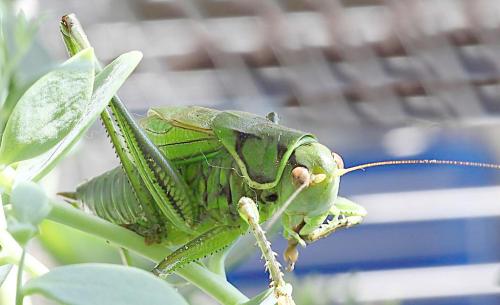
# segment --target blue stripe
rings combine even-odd
[[[310,245],[304,249],[299,249],[300,255],[295,274],[302,275],[313,273],[330,274],[342,272],[378,270],[469,264],[487,263],[500,261],[500,218],[494,217],[487,218],[457,219],[434,221],[396,223],[365,225],[338,232],[327,238]],[[253,257],[237,268],[229,273],[229,279],[238,282],[245,281],[263,280],[267,277],[263,271],[263,263],[260,259],[260,255],[256,252]],[[273,243],[273,248],[280,254],[286,247],[286,243],[279,235]]]

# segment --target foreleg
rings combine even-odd
[[[326,237],[338,230],[344,228],[348,228],[361,223],[367,212],[363,207],[343,197],[338,197],[334,204],[326,215],[305,219],[305,224],[297,234],[305,243],[310,243]],[[288,263],[287,270],[293,270],[294,265],[298,258],[297,239],[290,239],[286,250],[284,254],[285,259]],[[324,221],[326,218],[326,224]]]

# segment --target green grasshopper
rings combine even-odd
[[[238,111],[222,111],[200,107],[169,107],[153,108],[138,125],[119,99],[115,97],[100,117],[120,160],[121,166],[81,184],[74,193],[62,193],[66,198],[80,202],[104,219],[126,227],[144,236],[147,243],[160,242],[177,249],[155,267],[154,272],[159,275],[169,274],[187,264],[226,249],[250,229],[255,234],[271,274],[277,297],[287,298],[290,294],[281,276],[280,268],[259,224],[268,220],[273,223],[282,213],[283,235],[290,243],[284,255],[291,270],[298,257],[297,245],[305,245],[327,236],[337,230],[359,224],[367,213],[363,207],[338,195],[340,177],[347,172],[373,166],[414,163],[431,163],[492,167],[488,164],[453,161],[417,160],[376,162],[345,169],[342,158],[320,143],[314,135],[279,125],[275,114],[265,117]],[[62,33],[70,53],[89,45],[85,37],[71,33],[77,21],[66,15],[62,22]]]
[[[238,111],[221,111],[199,107],[168,107],[151,109],[146,118],[141,121],[142,129],[135,129],[128,113],[112,106],[114,116],[133,135],[144,133],[144,139],[122,134],[122,129],[108,129],[113,142],[117,136],[135,138],[132,145],[123,141],[124,146],[116,148],[131,155],[121,160],[122,167],[114,169],[79,186],[73,197],[81,201],[100,217],[128,227],[145,236],[150,241],[161,241],[172,246],[185,245],[167,259],[164,270],[171,271],[185,263],[195,260],[225,248],[249,228],[239,215],[238,203],[242,197],[252,198],[257,204],[261,222],[268,221],[293,194],[294,199],[283,212],[283,225],[285,237],[293,243],[304,245],[326,236],[336,228],[358,224],[367,213],[364,208],[344,198],[337,196],[340,176],[343,172],[342,159],[318,142],[312,135],[281,126],[263,117]],[[137,188],[128,178],[127,173],[141,181]],[[329,225],[321,225],[330,217],[337,220]],[[137,161],[133,159],[132,151],[136,150]],[[113,126],[111,121],[106,121],[105,126]],[[146,200],[139,200],[140,196],[147,196]],[[145,164],[146,168],[139,168],[139,164]]]

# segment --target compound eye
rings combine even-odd
[[[334,152],[332,152],[332,155],[334,159],[334,161],[337,165],[339,169],[344,169],[344,163],[342,157],[338,154]]]
[[[297,166],[299,167],[295,167],[292,171],[292,174],[293,180],[296,185],[300,185],[305,184],[306,186],[309,185],[309,184],[311,180],[311,176],[307,168],[301,166]]]

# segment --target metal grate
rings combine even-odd
[[[123,21],[118,17],[98,18],[85,25],[100,55],[110,59],[119,53],[134,48],[143,50],[146,57],[141,69],[134,77],[134,85],[128,84],[125,90],[137,110],[161,103],[201,104],[219,107],[234,107],[252,111],[263,111],[285,107],[300,107],[312,117],[327,117],[339,123],[360,123],[387,126],[405,125],[420,119],[435,121],[460,121],[495,116],[500,112],[500,101],[498,97],[500,60],[499,44],[500,30],[500,3],[496,1],[334,1],[330,0],[274,1],[182,1],[145,0],[128,2],[131,15],[123,14]],[[108,7],[110,16],[118,1],[107,1],[102,7]],[[74,6],[91,6],[86,1]],[[82,20],[97,18],[84,15]]]

